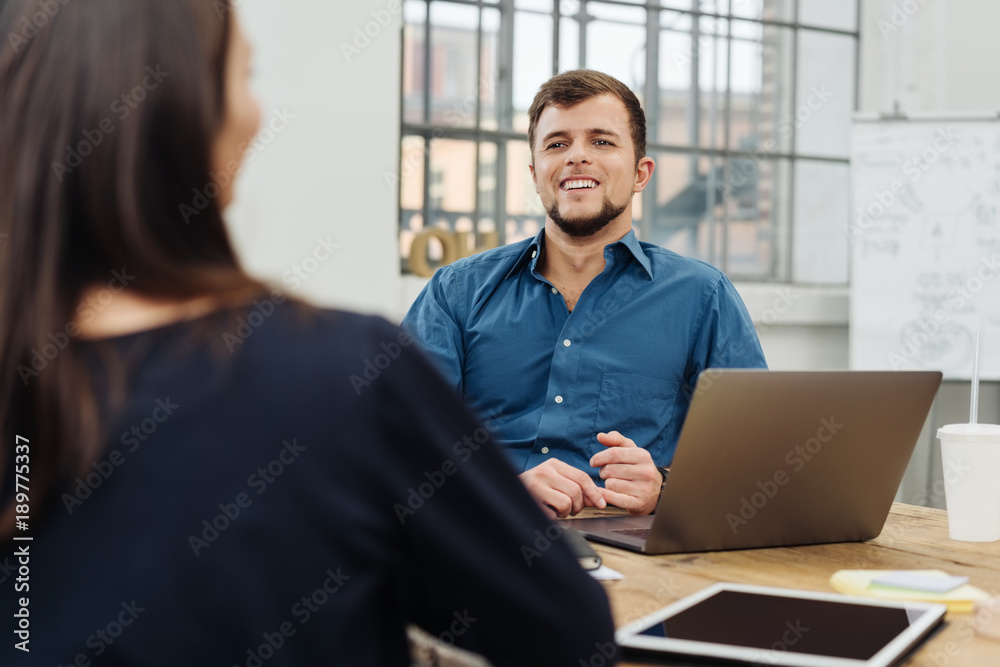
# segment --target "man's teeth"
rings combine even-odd
[[[597,186],[597,182],[592,180],[575,180],[571,181],[567,181],[563,186],[563,190],[569,190],[585,188],[593,188]]]

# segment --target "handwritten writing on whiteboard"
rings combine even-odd
[[[889,121],[856,121],[852,131],[851,164],[851,217],[844,229],[851,242],[851,288],[850,355],[852,369],[938,369],[949,378],[971,378],[975,331],[982,330],[981,369],[983,379],[1000,379],[1000,120],[960,120],[922,121],[893,120]]]

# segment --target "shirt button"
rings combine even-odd
[[[563,401],[563,397],[561,395],[557,395],[555,398],[555,402],[560,405]]]
[[[567,348],[571,346],[571,342],[569,339],[565,339],[563,342],[564,347],[568,347]]]
[[[549,452],[549,448],[548,447],[544,447],[540,450],[542,454],[546,454]]]
[[[553,288],[552,286],[551,291],[553,294],[558,294],[558,290],[554,287]]]
[[[537,253],[537,251],[535,250],[533,250],[531,256],[534,259],[536,257]]]

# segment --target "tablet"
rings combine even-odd
[[[726,583],[717,583],[618,630],[615,638],[627,654],[705,660],[721,660],[738,664],[813,667],[886,667],[898,661],[942,622],[947,606],[934,603],[900,602],[847,596],[836,594]]]

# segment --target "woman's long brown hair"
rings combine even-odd
[[[97,0],[75,1],[9,0],[0,19],[0,92],[0,537],[15,532],[14,464],[16,436],[30,440],[30,492],[33,521],[41,502],[96,456],[103,443],[97,397],[80,352],[75,324],[84,288],[114,284],[148,297],[170,299],[255,292],[262,287],[242,271],[228,239],[217,200],[196,198],[196,193],[211,192],[211,150],[223,118],[226,56],[233,23],[229,0]]]

